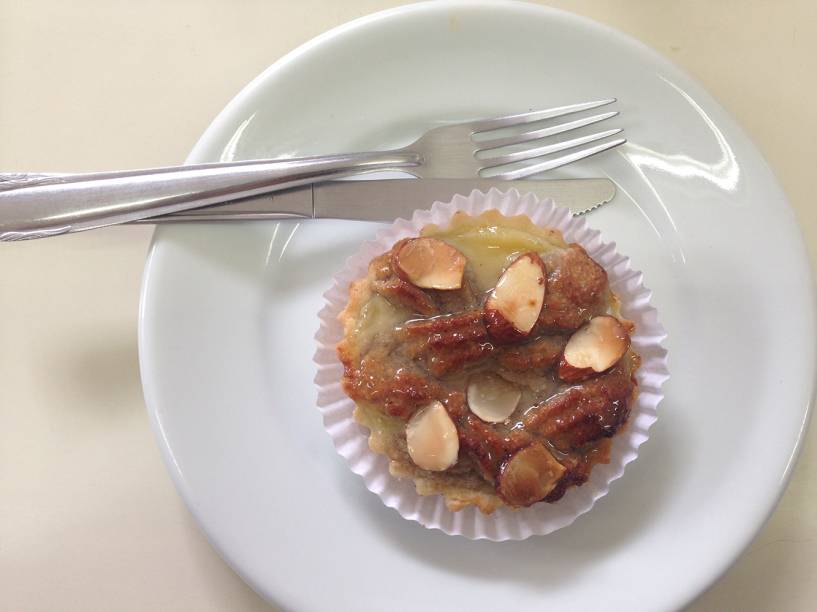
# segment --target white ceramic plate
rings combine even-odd
[[[311,358],[321,294],[342,260],[375,233],[376,225],[350,222],[261,223],[164,227],[157,230],[146,268],[141,310],[140,353],[146,402],[170,470],[185,501],[221,554],[259,593],[290,610],[321,610],[552,609],[656,610],[680,607],[709,585],[745,547],[774,507],[790,473],[813,396],[815,364],[815,305],[810,270],[791,210],[764,160],[732,119],[696,84],[661,57],[623,35],[571,15],[522,4],[469,4],[419,4],[365,18],[325,34],[279,61],[244,90],[215,120],[190,156],[191,162],[367,149],[405,143],[435,122],[486,116],[616,95],[629,145],[560,173],[564,175],[609,175],[620,187],[615,202],[594,213],[589,220],[645,273],[668,333],[671,379],[659,420],[639,458],[592,511],[555,535],[499,544],[446,536],[402,519],[363,486],[334,450],[316,409]]]

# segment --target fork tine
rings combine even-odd
[[[602,121],[618,115],[618,111],[612,111],[540,129],[504,137],[482,140],[476,142],[478,147],[477,151],[482,151],[521,143],[539,139],[573,130]]]
[[[560,117],[566,115],[607,105],[616,101],[615,97],[601,100],[558,107],[554,108],[498,117],[490,119],[478,120],[467,123],[475,133],[517,125],[525,124],[550,118]]]
[[[480,158],[479,161],[485,162],[483,169],[491,168],[507,164],[536,158],[576,147],[588,143],[597,141],[622,132],[622,128],[617,128],[552,144],[514,152],[502,155],[491,157]]]
[[[623,137],[609,142],[598,145],[536,164],[529,165],[521,168],[490,176],[490,178],[496,179],[513,180],[523,178],[568,164],[611,149],[627,142]]]

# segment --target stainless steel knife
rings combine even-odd
[[[507,181],[484,179],[386,179],[382,180],[356,180],[325,182],[231,202],[154,217],[138,221],[142,223],[276,219],[287,218],[327,218],[390,222],[399,217],[409,218],[415,209],[429,208],[435,201],[449,201],[457,194],[468,195],[474,189],[486,191],[493,187],[503,190],[515,189],[522,193],[531,192],[541,198],[553,198],[556,203],[570,208],[576,215],[586,213],[611,200],[616,194],[615,184],[608,179],[522,180]]]

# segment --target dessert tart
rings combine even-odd
[[[392,476],[413,479],[419,495],[442,495],[448,508],[455,512],[473,504],[487,515],[501,507],[519,508],[559,500],[569,488],[584,484],[596,464],[609,462],[611,439],[625,427],[638,391],[635,375],[641,361],[629,342],[635,326],[620,316],[618,298],[611,292],[606,272],[580,245],[567,243],[557,229],[539,227],[525,216],[507,217],[492,209],[475,217],[457,211],[446,229],[428,223],[417,236],[397,241],[390,250],[371,259],[366,276],[351,283],[348,303],[339,316],[344,334],[336,349],[344,368],[343,390],[356,403],[354,418],[369,430],[369,448],[388,457]]]

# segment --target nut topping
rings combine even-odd
[[[438,239],[425,237],[406,240],[394,253],[392,263],[395,271],[400,277],[418,287],[428,289],[449,290],[461,288],[466,260],[465,256],[455,248]]]
[[[467,388],[467,401],[469,408],[474,414],[485,422],[496,423],[504,421],[514,412],[521,398],[521,391],[513,385],[500,377],[492,374],[482,373],[471,378]]]
[[[409,421],[406,428],[406,436],[409,455],[414,463],[422,469],[433,471],[443,471],[452,466],[457,460],[459,449],[458,431],[442,403],[438,401],[433,401],[416,412]]]
[[[504,464],[500,472],[497,490],[500,496],[511,506],[528,506],[546,497],[554,488],[566,470],[553,456],[542,443],[535,442],[516,453]]]
[[[500,342],[511,342],[528,335],[536,323],[543,305],[546,288],[546,275],[544,263],[536,253],[530,252],[519,256],[503,273],[485,304],[485,324],[493,338]]]
[[[558,369],[558,376],[566,382],[579,382],[611,368],[623,357],[630,345],[630,339],[626,329],[615,317],[607,315],[596,316],[572,335],[565,347]]]

